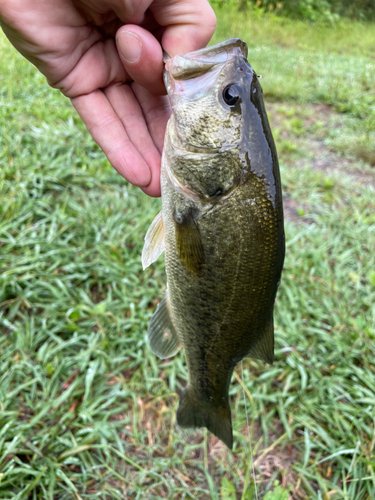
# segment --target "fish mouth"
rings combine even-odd
[[[236,57],[247,58],[248,50],[246,43],[238,38],[232,38],[216,45],[204,48],[200,50],[188,53],[183,56],[177,55],[172,58],[165,56],[164,60],[167,73],[175,80],[189,80],[202,75],[210,71],[213,67],[223,64]],[[168,74],[164,77],[168,80]]]

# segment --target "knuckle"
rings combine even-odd
[[[21,2],[9,0],[0,0],[0,24],[7,26],[17,31],[22,28],[22,20],[21,20],[23,12],[22,5],[18,5]]]

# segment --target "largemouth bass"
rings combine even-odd
[[[150,322],[148,334],[152,351],[161,358],[172,357],[182,345],[188,369],[189,381],[179,403],[177,422],[182,427],[206,427],[231,449],[233,440],[228,390],[234,366],[247,355],[272,363],[274,346],[273,308],[285,254],[281,184],[276,150],[263,102],[262,91],[256,74],[247,61],[247,46],[241,39],[231,39],[217,45],[166,61],[165,81],[172,109],[166,132],[161,173],[162,209],[147,232],[142,258],[144,268],[153,262],[164,250],[168,285],[166,294],[158,306]]]

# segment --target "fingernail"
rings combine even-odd
[[[142,46],[141,39],[135,34],[131,32],[126,31],[122,31],[118,37],[118,49],[120,53],[124,60],[130,63],[135,63],[139,60],[141,56]]]

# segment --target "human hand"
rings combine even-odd
[[[207,0],[33,0],[0,0],[0,23],[7,37],[19,52],[36,66],[46,77],[49,84],[70,98],[89,131],[116,170],[131,183],[138,186],[149,196],[160,196],[160,166],[165,126],[170,114],[170,110],[162,79],[162,47],[168,55],[182,54],[204,47],[210,39],[215,29],[215,16]]]

